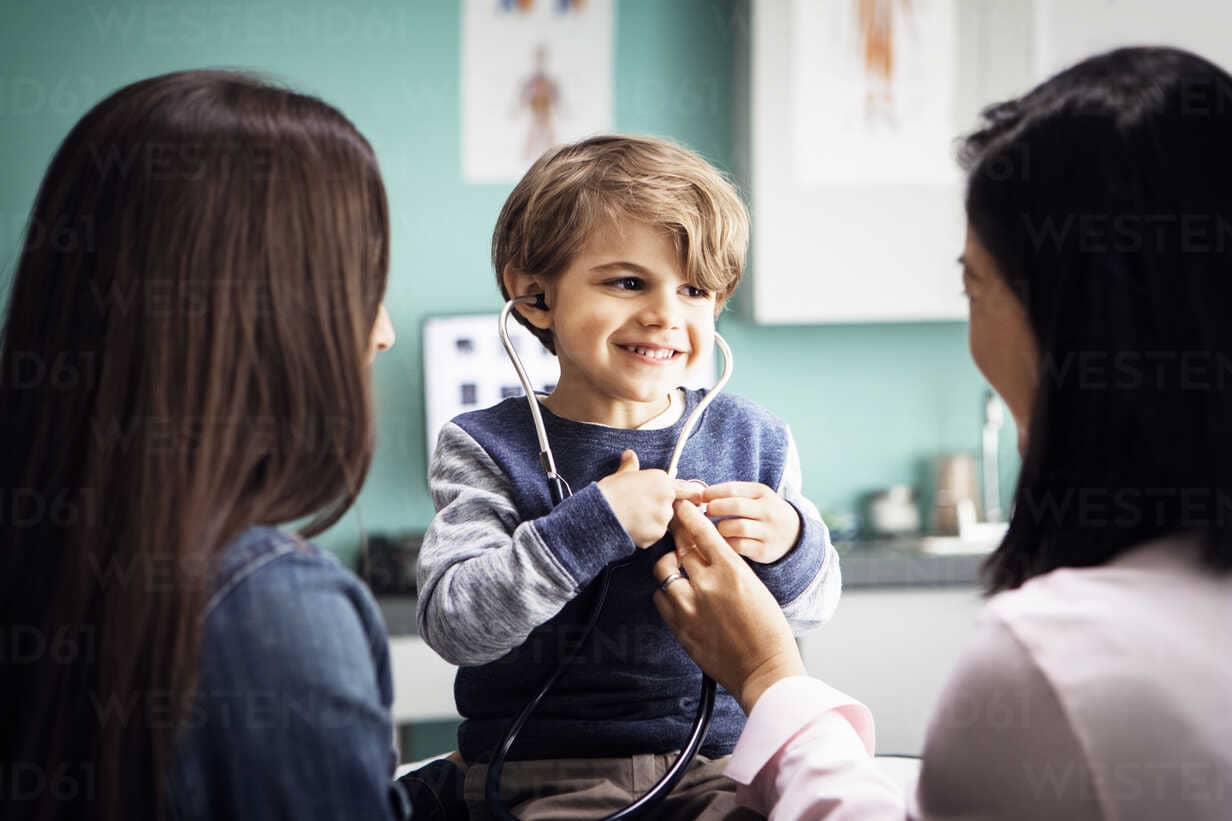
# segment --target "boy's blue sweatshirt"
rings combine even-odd
[[[520,735],[510,759],[603,757],[666,752],[682,747],[696,712],[701,674],[662,621],[653,604],[655,560],[673,547],[670,536],[639,552],[594,482],[616,471],[623,449],[635,450],[642,468],[666,468],[680,430],[705,391],[687,391],[685,413],[673,426],[659,429],[623,429],[566,420],[540,405],[558,468],[575,493],[554,509],[539,458],[537,442],[526,398],[510,398],[490,408],[461,415],[443,428],[430,467],[430,486],[437,513],[424,539],[418,571],[420,635],[444,658],[460,666],[455,683],[456,706],[465,720],[459,731],[459,752],[468,763],[488,760],[512,721],[576,641],[593,609],[599,573],[611,562],[637,555],[631,565],[616,570],[602,615],[580,658],[564,673]],[[780,603],[797,633],[827,621],[836,607],[842,585],[838,559],[815,507],[802,496],[798,456],[788,427],[753,402],[722,394],[707,408],[684,449],[677,476],[682,479],[759,482],[777,490],[799,511],[802,524],[798,543],[774,564],[750,563]],[[711,757],[730,754],[745,719],[734,699],[720,688],[711,727],[701,753]]]

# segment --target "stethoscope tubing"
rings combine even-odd
[[[499,791],[504,763],[518,735],[539,704],[588,640],[601,614],[615,569],[632,560],[627,559],[607,566],[601,574],[599,593],[584,632],[537,693],[523,709],[512,724],[503,741],[489,763],[485,785],[485,799],[489,809],[501,821],[519,821],[501,802]],[[665,798],[678,782],[703,743],[713,712],[716,694],[716,683],[704,673],[698,711],[687,742],[667,772],[647,793],[625,808],[605,817],[602,821],[627,821],[641,816]],[[541,298],[533,295],[509,300],[501,310],[499,321],[500,338],[525,390],[538,441],[540,461],[548,480],[554,507],[571,493],[566,481],[558,474],[535,391],[508,333],[507,320],[516,304],[536,302]],[[705,409],[727,384],[733,369],[731,349],[717,332],[713,339],[725,358],[723,371],[713,387],[699,402],[681,429],[667,471],[670,478],[676,478],[680,459],[684,446]]]

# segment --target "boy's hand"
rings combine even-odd
[[[706,504],[706,516],[721,519],[714,524],[717,530],[735,551],[748,558],[761,563],[772,563],[786,555],[795,545],[799,537],[801,526],[800,516],[794,507],[771,488],[761,483],[747,482],[727,482],[704,488],[700,496]]]
[[[702,489],[698,484],[670,479],[665,471],[656,469],[640,470],[635,451],[625,450],[622,454],[620,466],[614,473],[598,481],[597,485],[619,521],[638,548],[644,548],[654,544],[663,537],[674,514],[673,505],[680,498],[699,503]]]

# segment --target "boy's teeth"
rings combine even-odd
[[[653,350],[637,347],[630,347],[629,349],[636,353],[658,359],[664,359],[672,357],[675,352],[671,350]]]

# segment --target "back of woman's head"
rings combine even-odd
[[[383,295],[388,266],[388,216],[384,190],[371,147],[344,116],[322,102],[234,72],[200,71],[166,75],[128,85],[97,105],[72,129],[50,165],[37,196],[15,273],[0,351],[0,486],[7,516],[0,531],[0,630],[27,638],[20,668],[7,656],[0,680],[0,761],[26,761],[45,776],[28,809],[39,817],[143,817],[159,811],[161,775],[194,683],[199,624],[211,557],[247,525],[312,519],[308,532],[323,530],[351,505],[369,465],[373,439],[367,365],[369,338]],[[57,767],[81,791],[51,790]],[[107,711],[108,704],[131,704],[129,718]],[[157,697],[170,713],[145,703]]]
[[[1055,567],[1100,565],[1145,540],[1181,531],[1203,535],[1204,557],[1212,568],[1232,568],[1232,389],[1232,95],[1232,76],[1197,56],[1173,49],[1136,47],[1093,57],[1054,77],[1022,97],[985,110],[983,126],[962,147],[968,173],[967,208],[969,226],[1023,305],[1040,350],[1039,380],[1008,537],[985,567],[991,591],[1010,588]]]

